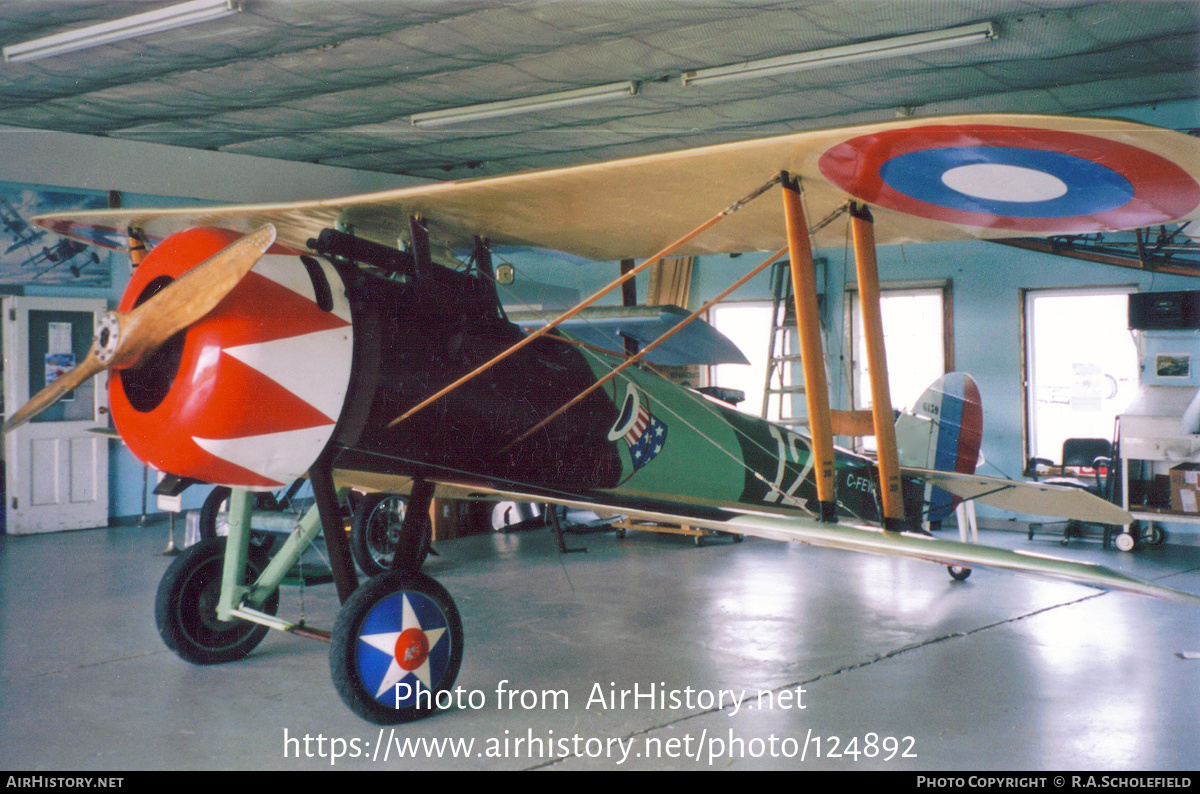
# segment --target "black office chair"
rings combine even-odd
[[[1064,440],[1061,463],[1057,464],[1045,458],[1029,458],[1024,476],[1038,482],[1082,489],[1106,499],[1110,499],[1113,469],[1112,458],[1112,445],[1108,440],[1096,438],[1073,438]],[[1062,541],[1063,545],[1072,537],[1083,538],[1085,522],[1072,519],[1064,522]],[[1103,527],[1103,546],[1108,549],[1113,534],[1118,528],[1107,525],[1097,525]],[[1032,540],[1036,532],[1047,525],[1039,523],[1030,523],[1027,537]],[[1094,473],[1089,477],[1072,474],[1070,469],[1092,469]],[[1048,477],[1039,477],[1038,465],[1049,468]]]

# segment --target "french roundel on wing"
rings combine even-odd
[[[1200,186],[1188,172],[1164,157],[1128,143],[1068,131],[995,125],[935,125],[904,129],[892,129],[859,136],[830,148],[819,158],[821,174],[848,193],[868,203],[917,216],[965,226],[1011,230],[1033,234],[1078,233],[1128,229],[1168,222],[1184,216],[1200,206]]]
[[[349,385],[353,343],[351,315],[344,289],[331,288],[332,308],[320,306],[315,279],[341,287],[335,269],[311,259],[305,265],[298,252],[276,244],[211,313],[160,348],[144,367],[115,371],[109,386],[114,423],[133,455],[157,469],[206,482],[252,489],[275,488],[304,474],[328,443],[342,409]],[[155,246],[132,276],[118,308],[128,311],[240,236],[236,231],[198,227],[172,235]]]

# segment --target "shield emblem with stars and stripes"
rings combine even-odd
[[[644,394],[629,382],[619,417],[607,436],[612,442],[622,439],[628,444],[632,463],[635,471],[647,464],[662,450],[667,438],[667,425],[652,414]]]

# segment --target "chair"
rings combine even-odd
[[[1064,441],[1060,465],[1044,458],[1029,458],[1024,476],[1038,482],[1082,489],[1106,499],[1110,498],[1113,467],[1112,460],[1112,445],[1107,439],[1091,438],[1071,438]],[[1064,521],[1062,540],[1064,544],[1072,537],[1083,537],[1084,522],[1072,519]],[[1118,528],[1100,524],[1103,528],[1103,547],[1108,548],[1113,534]],[[1036,531],[1047,525],[1039,523],[1030,523],[1027,537],[1032,540]],[[1039,465],[1047,467],[1051,476],[1040,478],[1037,469]],[[1095,473],[1090,477],[1081,474],[1078,469],[1092,469]]]

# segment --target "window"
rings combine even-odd
[[[750,365],[727,364],[710,367],[710,385],[743,390],[746,399],[737,406],[740,411],[757,416],[761,415],[764,380],[766,375],[768,338],[772,328],[771,316],[772,302],[742,302],[719,305],[710,309],[709,322],[719,331],[730,339],[750,361]]]
[[[953,367],[951,337],[949,330],[949,284],[943,284],[881,289],[881,309],[884,339],[889,375],[889,387],[893,408],[910,409],[929,386],[939,377]],[[857,290],[850,290],[847,305],[849,313],[851,388],[854,409],[869,410],[872,404],[865,339],[863,335],[860,297]],[[863,451],[875,451],[874,436],[863,438],[858,445]]]
[[[891,397],[894,408],[910,408],[930,384],[952,367],[952,358],[946,319],[948,288],[944,286],[881,290],[881,309]],[[863,334],[859,293],[855,289],[849,299],[851,344],[852,388],[855,409],[869,409],[871,405],[869,371]]]
[[[1128,294],[1132,289],[1031,291],[1025,293],[1027,440],[1028,455],[1059,461],[1065,438],[1113,438],[1115,416],[1125,410],[1137,392],[1139,380],[1137,350],[1127,323]]]

